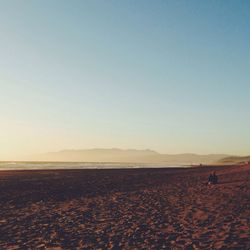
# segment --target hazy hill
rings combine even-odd
[[[150,150],[140,150],[130,149],[126,150],[118,149],[86,149],[82,150],[65,150],[57,152],[52,152],[44,154],[34,156],[29,160],[44,161],[52,161],[75,162],[119,162],[124,163],[128,162],[133,163],[149,163],[173,165],[180,164],[197,164],[201,163],[206,164],[216,162],[223,158],[227,157],[229,155],[215,154],[204,155],[190,154],[160,154],[154,151]]]
[[[219,160],[218,163],[223,164],[240,164],[248,162],[250,162],[250,156],[230,156]]]

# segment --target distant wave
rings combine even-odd
[[[157,167],[181,167],[179,166],[164,166],[143,164],[131,163],[99,163],[101,162],[96,163],[82,162],[78,163],[62,162],[0,162],[0,170],[37,170],[58,169],[110,169],[131,168],[136,168]]]

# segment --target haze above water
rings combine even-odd
[[[132,149],[128,150],[116,149],[90,149],[86,150],[66,150],[62,151],[30,156],[26,162],[4,162],[0,163],[0,169],[5,170],[12,169],[10,170],[19,169],[87,169],[91,168],[95,169],[120,168],[131,168],[154,167],[175,167],[196,165],[203,164],[213,164],[218,161],[227,157],[227,155],[208,155],[186,154],[176,154],[172,155],[168,154],[160,154],[151,150],[136,150]]]

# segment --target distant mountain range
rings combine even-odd
[[[151,150],[141,150],[129,149],[125,150],[121,149],[113,148],[111,149],[94,149],[72,150],[65,150],[57,152],[52,152],[33,156],[28,160],[40,161],[73,162],[109,162],[132,163],[159,164],[171,165],[198,164],[210,164],[230,156],[223,154],[210,154],[206,155],[190,154],[189,153],[183,154],[161,154]]]
[[[250,156],[231,156],[223,158],[218,161],[219,164],[244,164],[250,162]]]

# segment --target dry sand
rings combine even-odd
[[[190,169],[157,169],[101,170],[5,171],[0,172],[0,249],[228,249],[250,249],[250,166],[233,166],[231,167],[205,167]],[[206,186],[207,175],[215,168],[219,177],[219,184],[212,186]]]

